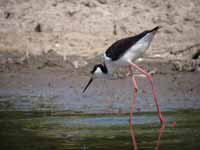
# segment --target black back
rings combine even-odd
[[[136,43],[141,39],[148,33],[158,30],[160,27],[158,26],[156,27],[155,28],[151,30],[147,30],[135,36],[124,38],[119,40],[114,43],[107,49],[105,53],[107,57],[111,58],[112,61],[114,61],[120,58],[130,47]]]
[[[91,72],[93,74],[99,66],[99,68],[100,68],[103,73],[107,74],[108,72],[108,70],[105,64],[99,64],[95,65]]]

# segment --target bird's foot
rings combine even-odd
[[[159,117],[161,125],[164,125],[166,121],[162,114],[160,112]]]
[[[138,91],[138,87],[135,87],[134,90],[137,94]]]
[[[129,118],[129,124],[132,124],[132,119]]]
[[[174,128],[176,127],[176,121],[175,121],[171,123],[171,127]]]
[[[130,113],[129,119],[129,123],[131,126],[132,122],[132,115]]]

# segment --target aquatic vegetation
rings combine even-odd
[[[72,115],[68,112],[58,112],[52,113],[43,111],[41,112],[18,112],[4,111],[0,113],[0,148],[8,150],[16,149],[21,150],[34,150],[38,149],[43,150],[67,150],[75,150],[79,149],[84,150],[88,149],[97,150],[132,149],[132,145],[128,125],[128,119],[127,115],[116,115],[74,114]],[[199,141],[200,139],[200,110],[180,110],[176,111],[163,113],[167,119],[167,125],[161,137],[160,146],[160,150],[166,150],[171,149],[178,150],[199,149],[200,145]],[[158,132],[160,128],[159,121],[155,114],[156,113],[135,113],[133,119],[133,126],[138,147],[139,150],[152,149],[156,146],[158,136]],[[176,121],[176,127],[172,128],[170,124],[172,121]]]

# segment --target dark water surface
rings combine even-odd
[[[65,112],[10,112],[2,111],[0,114],[0,149],[5,150],[109,150],[124,149],[129,150],[133,149],[129,128],[128,118],[128,114],[122,115],[104,115],[80,114]],[[179,111],[167,112],[164,113],[167,123],[160,140],[160,150],[166,150],[172,149],[175,150],[196,150],[200,149],[200,110],[177,110]],[[155,113],[135,113],[133,119],[133,128],[138,147],[139,150],[147,150],[154,149],[158,141],[158,135],[160,127],[159,121]],[[176,120],[176,127],[171,127],[171,122]]]

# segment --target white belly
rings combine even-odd
[[[150,33],[148,34],[144,37],[141,39],[131,47],[127,50],[125,54],[121,56],[121,58],[115,61],[113,61],[109,58],[105,56],[104,56],[107,67],[108,65],[110,69],[111,67],[112,69],[112,65],[125,66],[129,65],[130,60],[132,62],[141,57],[142,57],[142,56],[149,47],[152,40],[154,36],[154,34]]]
[[[147,34],[144,38],[139,41],[127,50],[127,51],[120,59],[116,61],[117,64],[124,65],[128,65],[130,61],[134,61],[139,58],[142,57],[142,56],[149,47],[151,42],[153,38],[153,35],[151,34]]]
[[[127,52],[127,53],[124,54],[120,59],[123,61],[131,60],[134,61],[142,56],[147,48],[149,47],[148,43],[143,43],[143,44],[141,43],[139,44],[137,44],[131,47]]]

